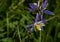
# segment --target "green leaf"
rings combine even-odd
[[[0,41],[7,42],[13,42],[13,39],[11,38],[4,38],[0,40]]]
[[[57,37],[60,38],[60,32],[59,32]]]
[[[6,11],[10,4],[11,0],[10,1],[6,0],[0,0],[0,12],[5,11]]]

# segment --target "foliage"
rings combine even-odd
[[[32,0],[34,1],[30,0],[29,1],[27,0],[0,0],[0,42],[41,42],[39,41],[44,42],[60,42],[60,16],[59,18],[60,14],[60,0],[49,0],[49,7],[48,5],[47,9],[52,11],[56,14],[54,16],[44,15],[44,18],[47,19],[51,18],[55,16],[58,16],[54,18],[53,19],[48,21],[46,25],[43,29],[44,29],[41,33],[41,37],[40,35],[40,31],[36,30],[34,32],[30,33],[29,34],[29,29],[25,27],[27,24],[31,24],[33,19],[35,18],[36,14],[34,13],[30,13],[28,9],[29,9],[28,3],[32,2],[36,2],[36,0]]]

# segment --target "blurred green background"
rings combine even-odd
[[[41,37],[40,35],[40,31],[37,30],[31,33],[28,32],[28,28],[24,27],[25,25],[30,24],[31,24],[33,19],[35,18],[36,14],[34,13],[30,13],[28,9],[29,8],[28,4],[32,2],[37,2],[37,0],[0,0],[0,42],[60,42],[60,16],[59,18],[60,14],[60,0],[48,0],[49,4],[47,8],[47,10],[53,11],[55,14],[54,16],[46,15],[45,13],[44,18],[46,19],[53,18],[51,17],[58,16],[52,19],[53,20],[48,21],[46,25],[43,29],[43,31],[41,31]]]

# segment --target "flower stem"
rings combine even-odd
[[[41,42],[41,30],[40,32],[40,42]]]
[[[55,15],[57,16],[52,17],[45,21],[49,21],[59,16],[60,15]]]
[[[22,42],[21,37],[19,30],[19,27],[17,25],[17,31],[19,38],[20,42]]]
[[[7,28],[7,38],[9,34],[9,30],[8,23],[9,25],[8,13],[6,13],[7,19],[6,18]]]

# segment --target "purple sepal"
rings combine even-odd
[[[38,6],[33,4],[34,3],[29,3],[30,8],[34,9],[38,9]]]
[[[34,8],[34,10],[30,8],[29,9],[30,12],[34,12],[35,10]]]
[[[46,24],[48,22],[44,19],[41,21]]]
[[[33,24],[25,26],[29,28],[29,32],[33,32],[34,29],[34,25]]]
[[[43,14],[40,14],[39,16],[42,21],[43,19]]]
[[[46,10],[42,10],[43,13],[50,15],[54,15],[54,13],[50,11]]]
[[[33,32],[34,30],[33,26],[32,28],[29,29],[29,32]]]
[[[33,24],[29,25],[28,25],[25,27],[32,28],[33,26]]]
[[[48,5],[48,0],[45,0],[43,4],[42,3],[42,8],[45,9],[46,9],[46,8]]]
[[[37,13],[36,15],[35,22],[38,22],[39,14]]]

